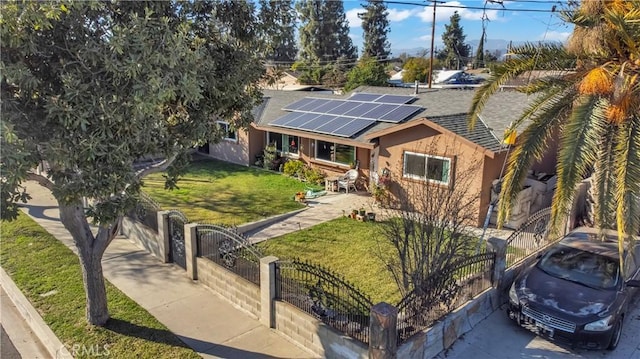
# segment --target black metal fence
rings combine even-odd
[[[428,279],[428,283],[412,291],[404,297],[396,307],[398,308],[398,318],[397,322],[398,340],[399,345],[418,332],[431,326],[454,309],[459,307],[478,294],[492,286],[493,282],[493,274],[496,256],[496,252],[485,252],[455,262],[449,267]]]
[[[196,229],[197,239],[197,256],[206,258],[259,286],[260,284],[260,273],[259,262],[263,254],[242,235],[234,228],[230,228],[218,225],[206,224],[198,224]]]
[[[550,237],[551,233],[550,229],[551,207],[540,210],[535,213],[514,232],[507,238],[507,266],[510,267],[532,254],[538,252],[549,245],[558,241],[564,233],[558,236]]]
[[[160,207],[153,199],[143,192],[141,192],[139,201],[135,208],[130,211],[127,216],[132,219],[138,222],[143,224],[157,233],[158,231],[158,227],[157,212],[160,211]]]
[[[295,306],[321,320],[332,327],[366,344],[369,343],[369,327],[370,309],[373,304],[370,298],[346,281],[322,266],[298,260],[281,260],[276,263],[276,299],[284,301]]]

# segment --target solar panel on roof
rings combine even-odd
[[[283,106],[283,110],[288,110],[292,111],[297,110],[302,106],[306,105],[315,100],[316,99],[310,98],[305,98],[288,105],[287,104],[284,108]]]
[[[314,131],[319,127],[329,122],[335,118],[337,116],[329,115],[325,115],[315,115],[318,116],[300,126],[299,129],[310,131]]]
[[[311,111],[313,108],[318,107],[323,104],[327,101],[329,101],[330,100],[320,99],[312,99],[314,100],[310,102],[301,106],[296,110],[299,111]]]
[[[354,119],[330,134],[343,137],[351,137],[365,129],[375,123],[376,121],[372,120],[362,119]]]
[[[412,96],[392,95],[385,94],[374,101],[377,102],[383,103],[398,104],[405,104],[411,102],[411,101],[416,98]]]
[[[343,104],[347,103],[347,101],[339,100],[331,100],[326,103],[314,109],[314,112],[323,113],[330,113],[327,111],[329,111],[338,107]]]
[[[289,113],[285,114],[287,115],[282,116],[271,122],[271,125],[283,126],[301,116],[303,113],[296,112],[293,112]]]
[[[347,101],[342,101],[343,103],[334,108],[327,111],[327,113],[337,115],[343,115],[347,112],[351,110],[356,106],[360,105],[361,104],[357,102]]]
[[[417,112],[422,108],[418,106],[414,106],[404,105],[399,107],[380,117],[378,120],[383,121],[396,123],[402,121]]]
[[[319,114],[311,113],[300,113],[300,116],[298,117],[286,124],[288,127],[295,128],[300,128],[306,123],[310,121],[311,121],[319,116]]]
[[[381,96],[380,94],[360,93],[356,93],[349,97],[349,100],[356,101],[372,102],[374,101]]]
[[[361,103],[359,106],[355,106],[350,110],[344,113],[345,116],[356,117],[363,117],[361,116],[368,112],[379,106],[379,104],[373,103]]]
[[[338,116],[333,119],[320,126],[313,131],[329,134],[330,134],[346,124],[353,120],[352,118],[342,117]]]
[[[363,118],[376,119],[376,120],[388,113],[396,109],[402,105],[390,104],[378,104],[377,106],[372,109],[368,112],[362,115]]]

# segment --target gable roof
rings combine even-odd
[[[421,119],[425,119],[490,151],[500,151],[504,132],[513,121],[517,119],[526,107],[530,99],[524,94],[513,91],[502,91],[491,97],[473,130],[468,129],[466,115],[475,93],[474,89],[420,89],[416,95],[413,88],[379,87],[364,86],[344,95],[333,95],[317,93],[263,90],[265,100],[260,115],[256,117],[255,126],[260,129],[278,132],[286,132],[285,128],[269,125],[273,121],[289,112],[281,108],[306,97],[311,97],[335,99],[345,99],[357,92],[366,93],[413,96],[417,99],[410,104],[420,106],[424,109],[402,122],[407,123]],[[370,145],[370,141],[377,135],[394,132],[403,128],[400,124],[378,122],[347,141]],[[336,137],[337,143],[346,139]]]

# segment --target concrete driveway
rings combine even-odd
[[[458,340],[449,351],[439,354],[438,359],[465,359],[469,358],[484,359],[543,358],[547,359],[566,358],[585,358],[592,359],[599,358],[632,359],[640,359],[640,298],[636,298],[624,322],[622,336],[618,348],[614,351],[601,351],[575,350],[569,347],[548,341],[518,326],[507,318],[506,311],[502,309],[495,312],[463,337]]]

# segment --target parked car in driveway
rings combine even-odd
[[[615,349],[619,341],[626,313],[629,305],[640,286],[640,245],[636,245],[632,250],[624,253],[624,270],[620,271],[617,236],[608,234],[601,238],[595,229],[579,229],[570,233],[558,243],[547,250],[534,264],[523,271],[515,280],[509,291],[508,316],[520,325],[550,339],[567,342],[572,345],[592,349]]]

